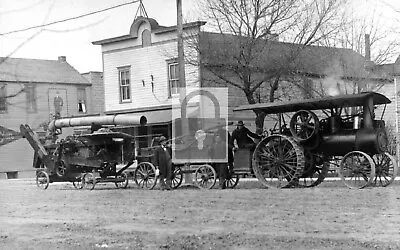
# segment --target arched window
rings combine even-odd
[[[145,29],[142,33],[142,47],[151,46],[151,32],[147,29]]]

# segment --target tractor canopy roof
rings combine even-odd
[[[289,112],[295,112],[301,110],[316,110],[338,108],[363,106],[366,101],[372,97],[374,105],[379,105],[391,103],[391,101],[385,96],[379,93],[373,92],[364,92],[359,94],[350,94],[318,98],[310,99],[306,99],[286,101],[279,102],[265,103],[250,104],[246,105],[242,105],[234,109],[234,111],[260,110],[268,114],[282,113]]]

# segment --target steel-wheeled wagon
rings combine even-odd
[[[266,186],[279,188],[290,187],[314,187],[323,182],[329,171],[333,169],[337,170],[340,177],[344,184],[350,188],[363,188],[369,186],[389,186],[394,180],[398,171],[397,160],[388,152],[389,141],[383,117],[386,107],[391,101],[384,95],[374,92],[364,92],[366,93],[325,97],[321,98],[239,106],[233,111],[243,111],[256,110],[264,112],[269,118],[275,116],[275,126],[270,128],[269,135],[261,140],[257,145],[251,159],[252,171],[261,183]],[[378,106],[382,107],[382,114],[379,118],[375,114],[375,110]]]
[[[173,162],[172,167],[172,179],[171,186],[174,190],[183,184],[183,180],[185,179],[186,183],[202,189],[209,189],[213,188],[217,180],[218,176],[217,172],[211,162],[196,163],[182,162]],[[152,140],[150,147],[140,149],[137,157],[139,164],[135,172],[135,177],[136,183],[140,188],[149,189],[153,189],[156,185],[158,181],[156,173],[156,166],[152,164],[155,148],[158,146],[157,137]],[[168,140],[167,146],[170,154],[172,155],[171,146],[172,140]],[[207,132],[211,135],[213,133]]]

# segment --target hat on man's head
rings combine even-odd
[[[242,121],[238,121],[236,125],[239,126],[244,126],[244,122]]]
[[[168,139],[164,136],[160,136],[159,138],[158,136],[158,140],[160,143],[167,140]]]

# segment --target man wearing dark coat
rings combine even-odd
[[[166,137],[162,136],[158,139],[160,145],[155,148],[153,162],[155,166],[159,169],[159,173],[160,189],[163,190],[171,190],[171,185],[172,179],[171,181],[172,173],[172,167],[171,150],[167,145],[167,141]]]
[[[222,159],[226,158],[226,154],[228,143],[227,145],[226,138],[226,131],[222,130],[221,131],[217,131],[214,135],[214,140],[209,150],[210,159]],[[224,189],[226,188],[225,183],[228,173],[228,165],[229,164],[221,162],[223,163],[214,163],[213,165],[216,171],[218,172],[219,176],[219,183],[220,189]],[[225,138],[225,140],[222,139]]]
[[[256,143],[252,140],[254,139],[258,139],[262,138],[258,135],[252,132],[246,127],[244,125],[243,121],[239,121],[237,124],[237,128],[232,132],[232,136],[229,143],[232,147],[234,145],[235,139],[238,146],[238,148],[247,148],[251,150],[255,150]]]

